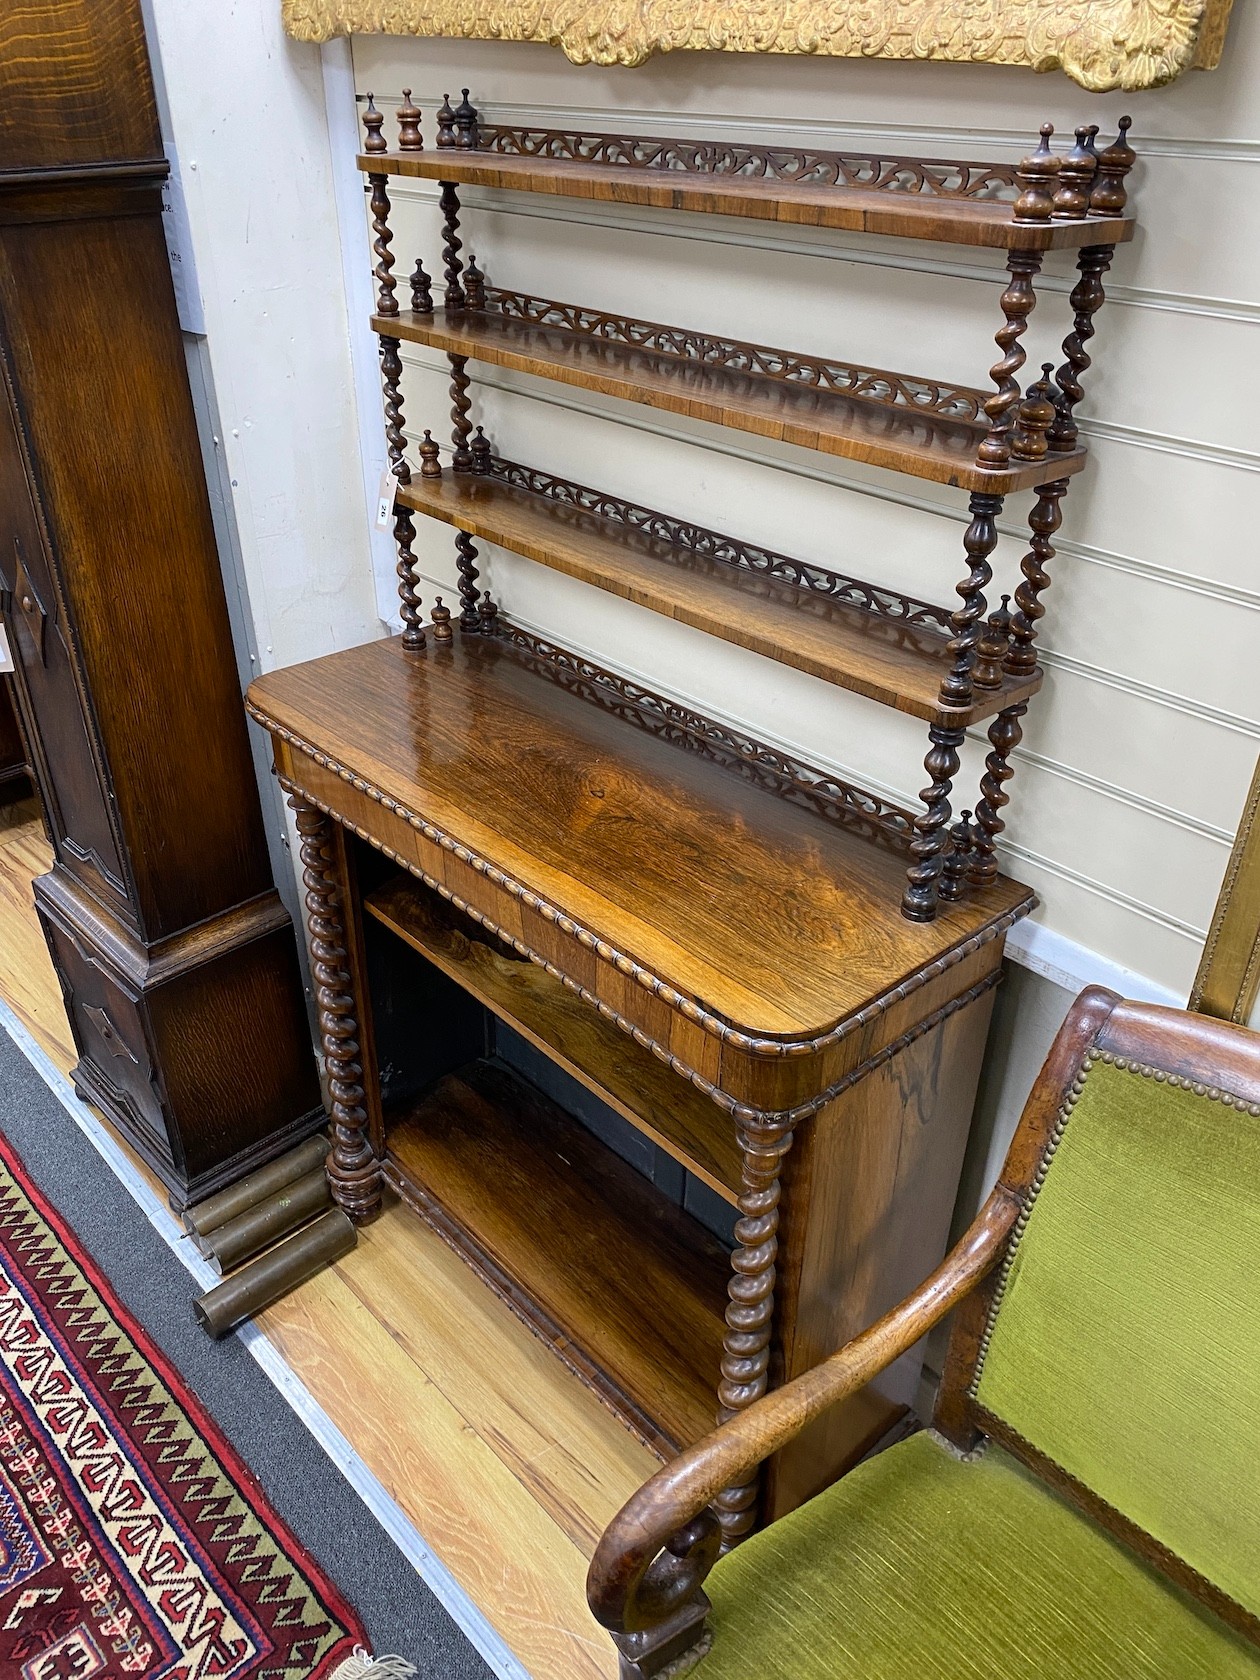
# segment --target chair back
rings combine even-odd
[[[1095,989],[1080,998],[1055,1047],[1068,1043],[1073,1056],[1052,1053],[1039,1086],[1055,1071],[1057,1109],[1035,1090],[1021,1126],[1039,1129],[1036,1150],[1017,1135],[1007,1169],[1024,1178],[1025,1206],[1004,1265],[986,1292],[970,1383],[971,1419],[1105,1522],[1137,1542],[1150,1559],[1255,1637],[1260,1630],[1260,1033],[1168,1008],[1123,1003]]]

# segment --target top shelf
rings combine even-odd
[[[480,147],[361,154],[357,162],[366,172],[560,196],[998,249],[1040,252],[1128,242],[1137,225],[1132,217],[1091,213],[1078,220],[1015,221],[1013,211],[1016,172],[1007,166],[732,146],[711,147],[689,142],[482,128]],[[627,158],[617,163],[556,154],[556,150]],[[1010,190],[1011,197],[982,196]]]

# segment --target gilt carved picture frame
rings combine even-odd
[[[672,0],[392,0],[282,0],[285,28],[297,40],[320,43],[340,34],[369,33],[533,42],[559,46],[574,63],[638,65],[655,54],[684,49],[1012,65],[1043,71],[1061,70],[1089,91],[1138,90],[1167,84],[1190,68],[1212,69],[1220,62],[1232,0],[918,0],[694,0],[686,6]]]

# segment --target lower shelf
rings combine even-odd
[[[478,930],[436,894],[403,872],[366,897],[363,908],[495,1013],[734,1206],[741,1192],[742,1154],[733,1120],[717,1105],[620,1030],[604,1021],[592,1007],[535,964],[515,958],[476,934]]]
[[[389,1183],[620,1416],[648,1445],[666,1457],[713,1428],[730,1259],[720,1244],[567,1114],[495,1062],[478,1061],[445,1078],[419,1103],[387,1119],[386,1176]]]

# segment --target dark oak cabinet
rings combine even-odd
[[[0,93],[7,111],[0,142],[0,602],[17,666],[15,688],[57,861],[34,888],[79,1052],[75,1083],[136,1146],[180,1201],[195,1199],[286,1146],[323,1119],[291,922],[275,890],[267,853],[162,226],[160,188],[166,170],[138,4],[129,0],[24,7],[20,39],[0,22]]]

